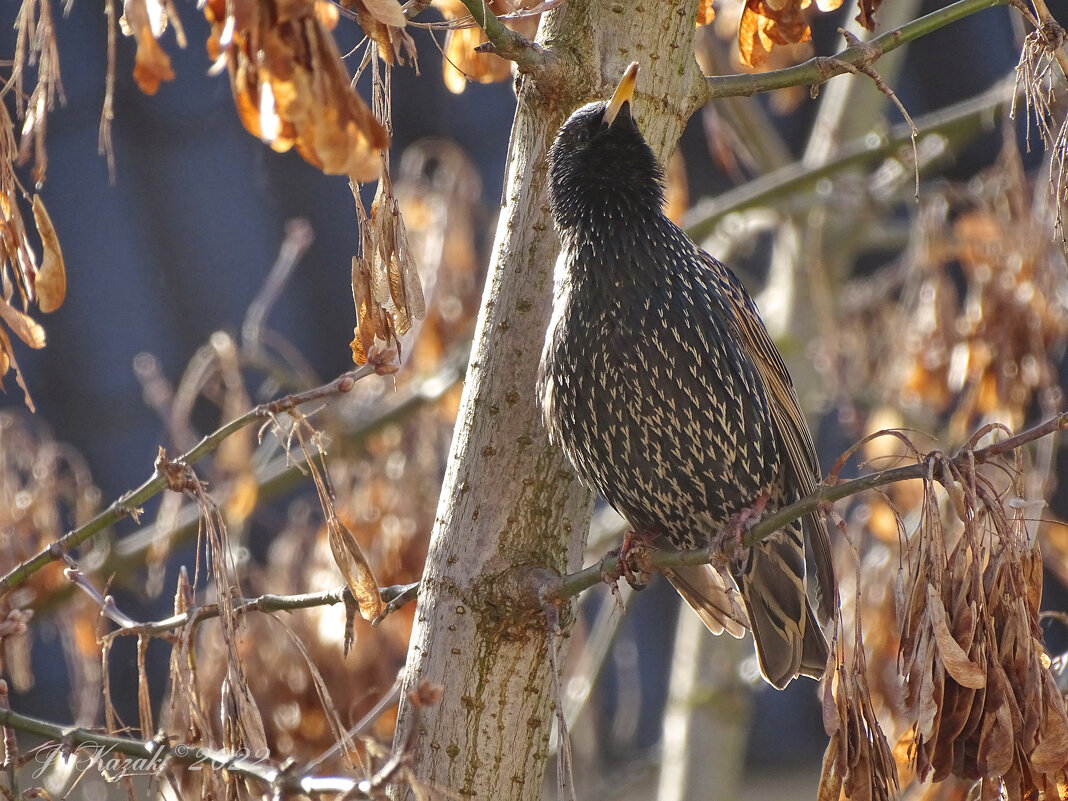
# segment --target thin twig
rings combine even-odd
[[[915,199],[919,201],[920,181],[920,168],[917,142],[919,131],[911,116],[904,105],[893,90],[871,64],[879,55],[875,55],[871,60],[857,66],[848,63],[844,65],[847,71],[853,74],[863,74],[869,77],[875,84],[878,90],[895,104],[904,118],[909,128],[913,152],[915,183]],[[871,47],[870,43],[859,40],[854,34],[843,28],[838,29],[850,47],[867,48]]]
[[[74,529],[10,571],[0,579],[0,598],[22,584],[46,565],[61,559],[71,550],[124,517],[131,516],[136,519],[141,513],[140,505],[168,487],[168,478],[157,470],[152,476],[137,488],[125,494],[88,522]],[[170,463],[190,466],[214,450],[231,435],[253,424],[285,413],[305,403],[349,392],[357,380],[375,374],[383,366],[369,358],[367,364],[356,370],[350,371],[319,387],[259,405],[205,437],[191,449]]]
[[[258,597],[235,602],[232,610],[234,615],[257,612],[269,613],[335,605],[346,601],[346,595],[351,600],[351,594],[347,585],[341,585],[330,590],[289,595],[264,594]],[[167,635],[192,623],[197,623],[220,615],[219,605],[212,603],[161,620],[145,623],[120,624],[121,628],[106,635],[107,639],[129,635],[156,637]],[[415,599],[419,586],[418,581],[409,584],[385,586],[378,590],[386,605],[385,610],[372,624],[376,624],[393,612]]]
[[[932,454],[917,463],[877,472],[831,485],[824,484],[811,494],[766,516],[750,529],[743,539],[744,544],[751,547],[793,521],[825,505],[870,489],[905,480],[929,478],[934,468],[934,478],[938,478],[939,467],[932,468],[932,461],[937,455],[939,463],[980,465],[1058,431],[1068,428],[1068,410],[1028,430],[978,450],[964,449],[948,460],[940,454]],[[531,571],[530,580],[543,585],[532,589],[531,596],[558,603],[602,582],[619,580],[620,574],[619,554],[613,551],[592,565],[575,573],[552,579],[546,579],[544,570]],[[712,563],[722,557],[712,547],[689,551],[645,551],[640,553],[640,569],[646,572]]]
[[[796,161],[715,198],[699,202],[684,216],[684,226],[691,237],[699,241],[712,234],[725,216],[793,196],[802,188],[815,186],[819,180],[884,157],[909,140],[912,134],[910,126],[902,125],[892,129],[878,147],[872,147],[868,138],[863,137],[841,147],[834,158],[813,167]],[[1014,78],[1010,77],[978,95],[951,106],[918,118],[916,124],[923,136],[938,135],[949,138],[965,126],[978,127],[975,122],[993,118],[993,110],[1011,103],[1016,94]]]
[[[815,57],[796,66],[762,73],[706,76],[707,93],[705,102],[722,97],[743,95],[747,96],[776,89],[803,85],[817,86],[836,76],[847,72],[850,66],[863,69],[885,54],[984,9],[1007,5],[1011,0],[959,0],[959,1],[883,34],[860,46],[850,46],[831,57]]]

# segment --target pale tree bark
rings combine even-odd
[[[753,653],[750,636],[737,640],[728,636],[712,637],[699,618],[684,608],[678,618],[667,702],[663,725],[660,772],[656,801],[685,801],[698,798],[704,801],[731,801],[739,797],[749,729],[752,695],[751,687],[742,679],[739,669],[741,662]]]
[[[417,730],[412,706],[402,703],[395,743],[412,743],[412,768],[418,781],[470,798],[521,801],[540,797],[555,702],[547,650],[547,629],[543,615],[518,612],[509,569],[526,566],[561,572],[578,568],[588,527],[591,499],[559,452],[547,443],[534,396],[535,375],[551,305],[553,267],[558,248],[545,194],[545,154],[559,125],[574,108],[591,99],[607,97],[630,60],[641,62],[635,111],[648,141],[663,158],[669,153],[704,86],[692,52],[697,2],[626,4],[610,0],[571,0],[544,17],[538,41],[550,50],[546,65],[520,78],[504,200],[465,387],[426,566],[407,663],[405,688],[426,680],[445,689],[440,704],[419,710]]]

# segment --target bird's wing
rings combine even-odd
[[[733,272],[702,250],[697,250],[729,299],[728,306],[733,316],[732,322],[740,341],[752,356],[771,398],[773,416],[785,448],[792,481],[800,497],[813,493],[820,478],[820,469],[812,437],[799,404],[789,372],[762,321],[752,299]],[[824,620],[829,620],[837,603],[837,589],[826,528],[819,514],[811,513],[803,518],[816,584],[816,594],[820,617]]]
[[[717,569],[710,565],[700,565],[663,570],[664,574],[686,602],[692,607],[709,630],[716,635],[726,631],[736,638],[742,637],[749,625],[748,617],[735,589],[729,586]]]

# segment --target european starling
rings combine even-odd
[[[821,477],[813,443],[786,368],[750,297],[731,270],[696,246],[663,212],[663,170],[640,132],[630,110],[638,64],[629,66],[610,101],[591,103],[574,112],[560,130],[548,153],[549,201],[562,248],[556,268],[554,306],[538,376],[538,393],[550,439],[561,446],[583,482],[597,491],[623,515],[635,532],[661,538],[680,551],[702,547],[764,503],[770,511],[811,493]],[[821,619],[829,619],[837,594],[826,529],[815,512],[748,549],[737,549],[729,560],[729,572],[745,606],[727,580],[714,566],[682,567],[666,576],[714,634],[726,630],[738,638],[751,626],[761,671],[768,682],[781,689],[798,675],[823,676],[828,648],[806,592],[806,545],[815,576],[815,594]]]

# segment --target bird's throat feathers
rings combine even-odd
[[[653,223],[662,215],[665,195],[659,165],[655,165],[656,172],[652,174],[633,174],[620,164],[613,173],[613,167],[607,165],[603,171],[584,170],[583,180],[570,181],[568,175],[551,193],[551,207],[555,223],[560,233],[570,232],[594,235],[598,232],[616,227],[620,221]]]

